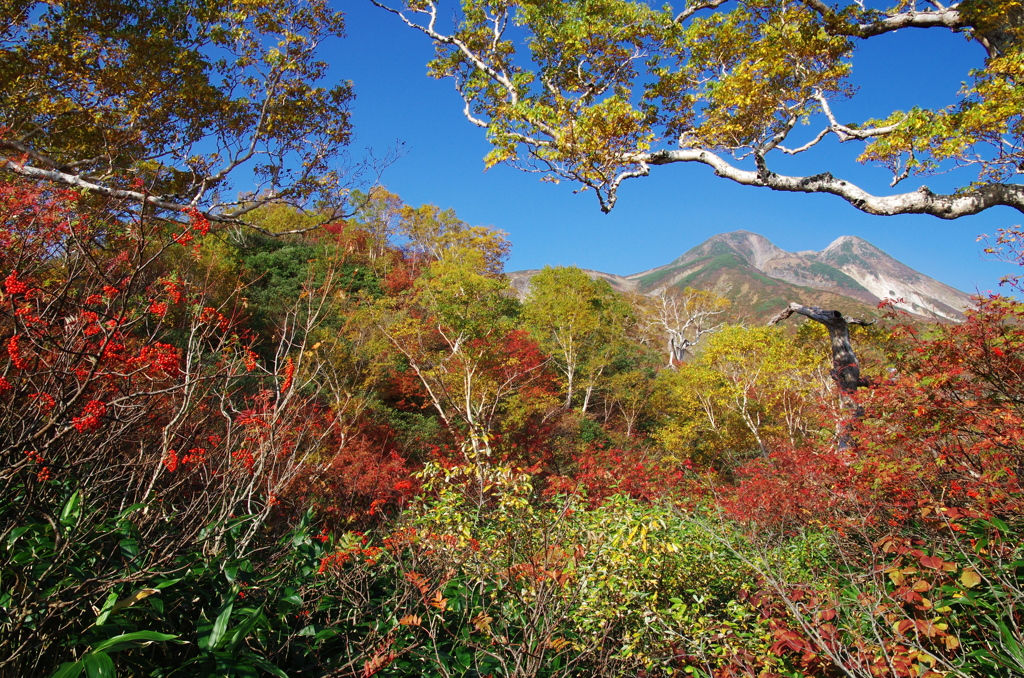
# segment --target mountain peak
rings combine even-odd
[[[819,253],[824,256],[830,253],[842,252],[849,253],[858,252],[885,253],[878,248],[862,238],[850,235],[845,235],[837,238]]]
[[[877,247],[865,240],[855,236],[841,236],[820,252],[812,255],[817,260],[845,270],[850,267],[858,267],[864,269],[882,267],[890,269],[900,268],[902,273],[909,273],[913,270],[905,266]]]
[[[665,289],[691,287],[713,291],[731,298],[735,307],[751,318],[772,316],[793,301],[808,305],[843,309],[844,313],[870,316],[882,299],[899,300],[895,306],[920,316],[954,321],[962,320],[964,311],[974,303],[967,295],[911,269],[858,236],[840,236],[822,251],[786,252],[762,236],[745,229],[714,235],[671,262],[656,268],[626,276],[587,271],[592,278],[603,278],[619,291],[653,295]],[[538,271],[521,271],[508,274],[520,296],[526,294],[530,278]]]
[[[684,263],[693,259],[711,256],[721,256],[731,253],[737,255],[755,268],[761,270],[767,262],[786,253],[762,235],[745,230],[738,230],[715,235],[685,253],[673,263]]]
[[[735,278],[738,285],[772,285],[771,281],[778,281],[803,288],[854,299],[873,307],[882,299],[904,299],[897,306],[915,314],[957,320],[971,303],[968,296],[911,269],[860,237],[847,235],[836,239],[823,251],[786,252],[761,235],[743,229],[713,236],[690,250],[668,265],[627,277],[644,290],[654,290],[672,286],[699,285],[733,285],[728,279]],[[750,274],[761,282],[749,282]],[[739,273],[745,267],[748,273]],[[738,282],[745,275],[745,282]]]
[[[847,235],[843,235],[838,237],[823,250],[823,252],[828,250],[840,248],[847,244],[858,246],[862,244],[869,244],[868,242],[857,236]]]
[[[733,241],[742,240],[755,240],[768,242],[768,239],[761,235],[744,229],[738,229],[738,230],[717,234],[707,240],[729,240]]]

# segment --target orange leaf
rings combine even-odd
[[[903,619],[893,624],[893,631],[900,635],[903,635],[909,630],[915,626],[914,621],[907,619]]]
[[[431,606],[436,608],[441,611],[445,611],[447,607],[447,599],[442,597],[440,590],[437,590],[429,603]]]

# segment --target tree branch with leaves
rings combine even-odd
[[[950,220],[1003,205],[1024,212],[1024,187],[1014,181],[1024,163],[1024,99],[1020,92],[1020,54],[1024,15],[1019,2],[968,0],[948,5],[917,0],[871,9],[860,3],[834,5],[820,0],[700,0],[681,8],[656,8],[638,0],[465,2],[460,12],[442,0],[409,0],[401,5],[372,0],[435,42],[438,51],[430,66],[433,76],[452,79],[465,103],[466,118],[486,131],[493,148],[484,161],[488,167],[501,162],[595,191],[604,212],[613,209],[621,184],[664,165],[701,164],[735,183],[787,192],[832,194],[867,214],[926,214]],[[868,120],[842,121],[842,105],[856,94],[851,78],[857,66],[856,44],[901,29],[943,30],[958,33],[982,46],[988,58],[953,101],[937,109],[885,110]],[[882,195],[851,182],[829,163],[813,175],[787,175],[776,170],[776,157],[814,152],[828,138],[862,144],[859,162],[880,164],[891,173],[891,188],[910,178],[961,169],[959,189],[940,195],[925,187]]]
[[[199,211],[211,222],[243,223],[247,214],[271,200],[305,208],[314,206],[325,224],[343,213],[352,174],[344,150],[350,138],[348,106],[353,96],[349,82],[322,86],[329,65],[317,56],[324,43],[343,34],[343,16],[321,0],[202,2],[98,2],[86,0],[68,3],[20,2],[0,11],[0,171],[132,203],[169,214]],[[235,192],[229,180],[246,171],[255,179]]]

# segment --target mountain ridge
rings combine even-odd
[[[918,316],[956,322],[964,318],[963,312],[974,303],[968,295],[912,269],[862,238],[849,235],[840,236],[821,251],[809,250],[790,252],[783,250],[761,235],[745,230],[739,230],[716,235],[691,248],[667,264],[625,276],[586,270],[591,277],[605,279],[618,291],[651,295],[669,287],[693,287],[712,290],[728,298],[757,317],[794,301],[808,305],[837,306],[849,299],[853,311],[863,313],[877,307],[883,299],[896,300],[895,307]],[[534,271],[514,271],[508,275],[519,295],[524,298]]]

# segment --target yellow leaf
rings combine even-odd
[[[568,640],[561,638],[556,638],[550,640],[548,644],[550,648],[554,649],[556,652],[561,650],[571,644]]]
[[[129,607],[142,600],[152,595],[161,593],[159,590],[151,588],[143,588],[127,598],[119,601],[112,608],[111,613],[116,612],[126,607]]]
[[[969,569],[965,569],[961,575],[960,582],[967,588],[972,588],[981,583],[982,579],[980,575],[976,571]]]
[[[493,620],[492,617],[482,612],[471,620],[471,622],[478,632],[486,633],[490,634],[490,625]]]

